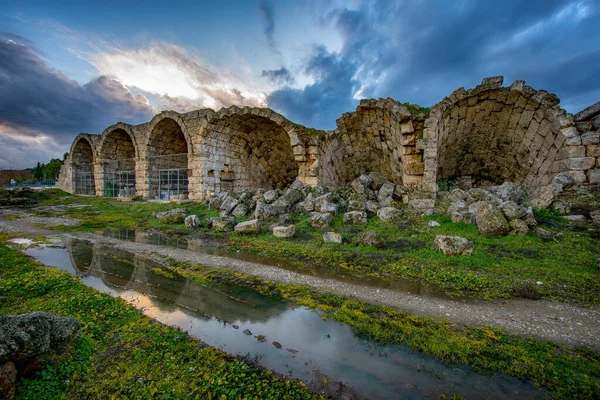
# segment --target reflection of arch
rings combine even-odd
[[[187,198],[188,192],[188,181],[189,177],[188,154],[192,153],[191,141],[179,114],[167,111],[159,114],[150,122],[149,129],[150,134],[147,149],[149,174],[150,198],[158,198],[167,200],[173,198]]]
[[[138,153],[135,141],[135,137],[131,132],[129,125],[122,123],[118,123],[106,129],[101,136],[99,148],[99,158],[102,164],[102,169],[104,180],[104,195],[110,197],[125,197],[135,195],[136,178],[136,157]]]
[[[95,195],[94,159],[95,161],[94,148],[94,144],[91,138],[91,135],[85,134],[80,134],[74,139],[71,149],[71,163],[72,167],[73,191],[74,194],[90,195]]]
[[[128,284],[134,274],[135,266],[134,262],[132,262],[133,254],[122,251],[116,250],[113,247],[99,244],[93,244],[93,259],[91,267],[91,274],[101,278],[106,285],[121,288],[125,288]]]
[[[71,261],[72,264],[75,270],[78,275],[86,275],[89,273],[93,260],[93,245],[88,241],[71,238],[68,241],[67,246]]]
[[[470,176],[476,180],[498,183],[513,181],[533,187],[546,183],[551,179],[552,164],[565,141],[564,137],[560,132],[560,117],[566,113],[558,107],[559,100],[556,96],[545,91],[537,91],[520,81],[515,81],[510,88],[502,88],[502,77],[484,79],[482,84],[471,90],[459,89],[434,107],[426,124],[425,138],[431,163],[426,161],[426,173],[429,177],[428,188],[435,186],[435,179],[444,181],[462,176]]]
[[[221,110],[211,118],[202,132],[202,180],[205,190],[214,191],[229,190],[234,192],[263,187],[277,187],[282,188],[290,184],[298,177],[299,169],[297,157],[304,159],[304,148],[291,123],[277,113],[264,109],[231,107]]]

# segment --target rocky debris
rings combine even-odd
[[[506,201],[501,204],[501,209],[507,219],[510,221],[517,219],[521,219],[527,215],[527,213],[524,207],[518,204],[513,201]]]
[[[377,197],[377,200],[382,207],[386,207],[392,205],[394,201],[393,197],[396,186],[392,183],[386,181],[380,186]]]
[[[235,232],[242,233],[248,233],[255,234],[259,232],[260,230],[260,223],[258,219],[255,219],[251,220],[239,223],[234,227]]]
[[[310,216],[309,223],[313,228],[317,228],[324,229],[328,227],[330,227],[329,226],[333,220],[333,215],[329,213],[312,212]]]
[[[552,201],[552,207],[561,215],[566,215],[570,213],[571,209],[571,205],[568,201],[560,199],[559,199]]]
[[[551,184],[557,184],[562,185],[563,189],[567,189],[574,185],[576,183],[573,179],[569,174],[565,173],[562,173],[557,175],[552,179]]]
[[[286,211],[281,207],[274,204],[270,204],[263,200],[257,200],[254,216],[255,219],[264,220],[269,220],[277,218]]]
[[[314,210],[320,210],[323,204],[330,203],[334,202],[333,201],[333,194],[331,193],[326,193],[324,194],[316,197],[313,202]]]
[[[396,223],[401,221],[403,216],[403,212],[397,208],[391,207],[383,207],[377,211],[377,214],[380,219],[385,222]]]
[[[170,210],[154,214],[157,220],[162,223],[169,224],[179,224],[183,223],[186,217],[187,213],[187,209],[181,208],[175,208]]]
[[[344,214],[344,223],[349,224],[367,224],[367,213],[363,211],[351,211]]]
[[[44,360],[51,362],[55,360],[54,356],[60,356],[72,350],[79,331],[80,325],[78,321],[72,318],[56,316],[45,312],[36,312],[29,314],[0,316],[0,363],[21,361],[37,358],[41,361],[40,357],[44,355]]]
[[[342,242],[342,238],[341,234],[334,232],[327,232],[323,233],[323,241],[326,243],[336,243],[341,244]]]
[[[280,207],[284,209],[288,209],[290,208],[302,200],[304,196],[303,195],[302,191],[292,188],[288,188],[286,192],[282,196],[276,200],[273,204]]]
[[[464,190],[460,189],[454,189],[449,193],[448,198],[449,200],[453,202],[464,201],[467,199],[467,194]]]
[[[509,201],[513,202],[518,203],[524,200],[527,196],[527,190],[522,186],[518,184],[511,182],[505,182],[501,185],[497,186],[491,186],[486,188],[487,191],[491,193],[497,198],[504,202]]]
[[[433,251],[439,251],[443,252],[446,256],[461,255],[468,255],[472,254],[473,248],[473,243],[465,238],[457,236],[437,235],[433,243],[432,248]]]
[[[277,200],[279,196],[276,190],[270,190],[266,192],[265,192],[263,196],[264,202],[268,204],[270,204]]]
[[[372,190],[371,191],[374,181],[369,175],[363,174],[358,177],[351,182],[349,186],[359,195],[367,199],[372,199],[374,198]]]
[[[326,202],[327,203],[322,203],[319,210],[322,213],[328,213],[334,216],[337,215],[338,209],[338,205],[334,203]]]
[[[207,204],[209,209],[220,209],[221,206],[224,200],[229,196],[229,192],[225,191],[223,191],[208,199]]]
[[[381,187],[387,183],[389,183],[386,177],[380,173],[378,172],[371,172],[367,175],[372,179],[372,184],[371,186],[373,190],[380,190]]]
[[[275,237],[284,238],[289,238],[295,236],[295,225],[288,225],[286,226],[277,226],[273,228],[272,232]]]
[[[429,209],[433,209],[435,206],[435,200],[433,199],[410,199],[408,203],[408,206],[418,211],[424,211]]]
[[[225,215],[230,214],[236,207],[238,203],[238,201],[234,196],[230,195],[229,195],[224,200],[219,208],[220,212],[224,214]]]
[[[365,203],[366,207],[366,211],[369,217],[373,217],[377,215],[378,214],[378,210],[381,208],[378,202],[370,200]]]
[[[538,209],[546,209],[551,205],[555,198],[557,185],[560,186],[559,184],[553,184],[539,187],[531,194],[530,202],[532,207]]]
[[[350,200],[348,204],[347,209],[348,212],[356,211],[363,212],[361,211],[366,211],[366,203],[362,201],[356,200]]]
[[[383,239],[377,231],[371,230],[362,233],[358,236],[357,241],[357,246],[373,246],[379,248],[384,248],[384,243]]]
[[[595,210],[590,212],[590,216],[593,222],[598,223],[600,223],[600,210]]]
[[[480,188],[472,188],[467,191],[466,200],[469,203],[474,203],[483,201],[498,204],[499,204],[503,201],[500,198],[484,189]]]
[[[0,365],[0,399],[11,400],[15,398],[16,394],[16,385],[17,371],[13,362],[7,362]]]
[[[493,204],[483,202],[485,203],[476,209],[475,214],[475,221],[480,234],[490,236],[504,236],[510,232],[510,226],[501,209]]]
[[[211,225],[213,230],[215,230],[223,232],[228,232],[233,230],[234,226],[234,222],[233,218],[225,217],[215,217],[217,218],[212,218],[212,223]]]
[[[199,218],[195,215],[191,214],[193,215],[186,216],[184,220],[185,226],[190,227],[195,227],[193,228],[200,227],[201,224]]]
[[[513,219],[515,220],[511,220],[509,224],[511,229],[509,234],[526,235],[529,231],[529,227],[526,221],[525,221],[521,219]]]
[[[251,208],[247,205],[243,203],[238,203],[231,213],[234,217],[238,218],[247,215]]]

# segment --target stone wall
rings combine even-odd
[[[366,172],[379,172],[389,180],[417,192],[436,193],[438,182],[466,177],[484,183],[519,182],[532,188],[548,183],[557,173],[569,173],[579,184],[595,184],[600,182],[600,102],[572,117],[559,107],[559,98],[545,91],[534,89],[517,80],[509,87],[502,87],[503,77],[485,78],[475,89],[459,89],[429,110],[390,99],[362,100],[355,112],[343,114],[334,131],[320,131],[293,123],[268,108],[230,107],[215,111],[209,109],[197,110],[183,114],[164,110],[149,122],[134,126],[118,122],[99,135],[81,134],[74,141],[59,179],[59,187],[76,193],[76,177],[92,172],[95,195],[104,195],[105,181],[111,169],[118,168],[128,159],[135,172],[135,195],[156,199],[156,174],[159,169],[178,168],[187,171],[186,197],[199,200],[223,190],[241,191],[260,188],[282,188],[297,179],[308,185],[322,184],[333,186],[347,183]]]

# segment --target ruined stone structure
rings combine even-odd
[[[76,137],[60,175],[59,186],[68,192],[101,196],[139,196],[152,199],[185,199],[200,200],[220,191],[238,192],[250,189],[286,187],[296,179],[306,184],[334,186],[349,182],[366,172],[380,172],[389,180],[413,191],[436,193],[438,182],[467,176],[476,181],[496,183],[511,181],[521,183],[531,188],[546,184],[558,173],[569,173],[579,184],[600,183],[600,103],[596,104],[573,116],[560,109],[558,97],[543,90],[536,90],[517,80],[509,87],[502,87],[503,77],[484,78],[483,83],[471,90],[460,88],[429,110],[390,99],[362,100],[355,112],[343,114],[334,131],[322,131],[303,127],[266,108],[230,107],[216,111],[205,109],[182,114],[171,111],[162,112],[147,123],[134,126],[118,123],[106,129],[101,135],[81,134]]]

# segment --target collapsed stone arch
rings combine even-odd
[[[293,125],[282,116],[267,109],[230,107],[221,110],[213,116],[202,130],[202,150],[201,155],[202,187],[205,192],[217,192],[226,190],[235,192],[266,187],[283,188],[292,183],[299,176],[299,164],[306,161],[304,144]]]
[[[87,195],[96,195],[95,182],[95,170],[94,166],[96,158],[95,146],[95,142],[90,134],[80,134],[73,141],[70,151],[70,159],[72,171],[72,191],[74,194]]]
[[[355,112],[343,114],[337,121],[337,128],[326,136],[320,152],[321,166],[321,179],[324,184],[332,186],[346,183],[366,172],[380,172],[390,181],[410,187],[418,185],[422,179],[423,169],[422,152],[416,149],[416,143],[423,124],[424,117],[416,106],[414,113],[405,105],[389,99],[370,99],[361,101]]]
[[[506,181],[518,182],[532,188],[549,182],[553,175],[553,164],[566,139],[561,133],[565,111],[558,107],[559,99],[554,95],[542,90],[538,91],[528,86],[522,81],[516,81],[508,88],[502,87],[503,77],[484,78],[482,84],[471,90],[458,89],[433,108],[424,128],[425,153],[425,189],[436,191],[436,181],[453,180],[467,176],[476,184],[500,184]]]
[[[138,149],[135,136],[132,132],[129,125],[122,123],[118,123],[108,128],[102,133],[98,152],[98,156],[103,179],[104,195],[108,197],[123,197],[134,196],[136,193],[136,161],[138,153]]]
[[[159,114],[153,118],[148,127],[149,135],[146,150],[148,173],[149,197],[162,200],[177,199],[187,199],[189,192],[189,179],[192,173],[189,163],[188,156],[193,153],[191,139],[180,114],[171,111],[167,111]]]

